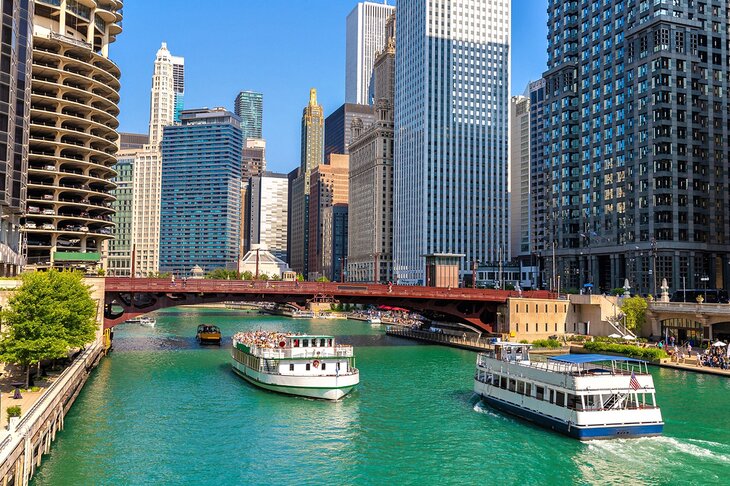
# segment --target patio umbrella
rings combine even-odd
[[[727,346],[727,344],[721,341],[714,342],[712,346],[717,347],[723,347]]]
[[[618,339],[618,338],[622,338],[624,336],[615,333],[613,334],[608,335],[609,338]]]

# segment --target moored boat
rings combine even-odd
[[[141,317],[139,320],[139,325],[143,327],[155,327],[156,323],[156,320],[152,318],[146,317]]]
[[[235,373],[254,385],[268,390],[286,394],[322,399],[337,400],[351,392],[359,382],[359,372],[355,365],[355,359],[352,346],[337,344],[333,336],[295,334],[261,331],[236,333],[233,338],[232,353],[232,368]]]
[[[653,380],[645,362],[623,357],[591,354],[554,356],[542,362],[530,361],[528,344],[496,343],[493,350],[478,355],[473,389],[488,405],[558,432],[583,440],[620,438],[661,435],[664,425],[660,409],[657,405]]]
[[[220,345],[222,336],[220,329],[216,325],[202,324],[197,327],[196,340],[201,344],[216,344]]]

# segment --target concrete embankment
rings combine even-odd
[[[64,418],[81,390],[91,371],[98,363],[104,352],[102,340],[97,340],[78,355],[68,368],[53,383],[44,394],[24,415],[17,424],[11,424],[8,431],[3,430],[0,437],[5,436],[0,442],[0,484],[27,485],[41,462],[42,456],[50,451],[51,444],[59,430],[63,430]]]

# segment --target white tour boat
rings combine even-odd
[[[239,332],[233,337],[232,356],[233,371],[251,383],[265,389],[282,393],[321,399],[338,400],[353,390],[359,382],[359,371],[355,367],[355,360],[352,346],[336,344],[334,336],[292,334],[263,331]]]
[[[496,343],[493,349],[477,356],[474,390],[490,406],[528,420],[545,427],[582,440],[619,438],[661,435],[664,425],[660,409],[656,403],[653,379],[648,370],[646,362],[629,358],[594,354],[553,356],[542,362],[529,360],[529,344]]]
[[[144,316],[140,316],[124,321],[127,323],[134,324],[138,324],[143,327],[155,327],[156,323],[156,319]]]

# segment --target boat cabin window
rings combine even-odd
[[[520,381],[517,382],[517,387],[516,389],[517,393],[525,395],[524,394],[525,390],[525,386],[524,382]]]
[[[561,392],[556,392],[555,395],[555,401],[556,405],[563,407],[565,406],[565,393]]]
[[[556,402],[555,401],[555,391],[551,389],[548,389],[549,402],[552,403]]]
[[[310,363],[307,363],[306,365],[306,369],[308,372],[311,368],[311,367]]]
[[[322,362],[321,369],[324,371],[326,368],[326,363]]]
[[[582,410],[582,404],[579,396],[571,394],[568,394],[567,408],[574,410]]]
[[[291,363],[289,365],[289,371],[294,371],[294,365],[295,364]]]
[[[510,379],[509,382],[509,390],[514,392],[516,389],[516,380],[512,379]]]
[[[322,338],[321,340],[320,338],[320,345],[321,347],[325,347],[326,345],[326,339]]]
[[[586,395],[584,397],[585,409],[589,410],[601,408],[601,403],[600,396],[596,395]]]
[[[525,383],[525,395],[530,396],[532,396],[532,392],[531,394],[532,389],[531,389],[532,387],[530,383]]]
[[[336,370],[339,371],[340,369],[340,364],[339,360],[336,364]]]
[[[500,388],[503,389],[507,389],[507,383],[508,379],[506,377],[502,376],[500,378]]]
[[[328,347],[332,347],[333,345],[333,339],[329,338],[327,341],[327,345]]]
[[[536,398],[539,400],[544,400],[544,387],[538,386],[536,386]]]
[[[299,339],[295,339],[294,341],[293,339],[293,347],[299,347]]]

